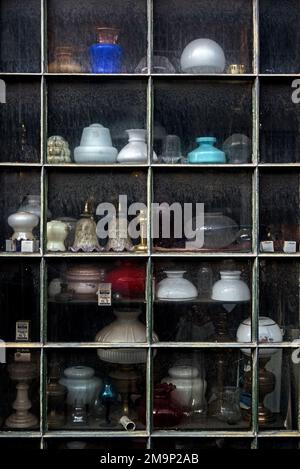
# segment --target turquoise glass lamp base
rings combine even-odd
[[[216,142],[216,138],[212,137],[201,137],[196,139],[196,141],[199,145],[197,148],[188,154],[188,163],[195,164],[226,164],[226,156],[224,152],[216,148],[214,145]]]

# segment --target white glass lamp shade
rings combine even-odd
[[[168,276],[162,280],[158,283],[156,291],[156,295],[157,299],[162,300],[174,301],[187,300],[197,298],[198,292],[196,288],[193,283],[183,277],[186,271],[177,271],[163,271]]]
[[[259,343],[281,343],[283,340],[283,335],[282,331],[277,323],[271,318],[263,316],[259,318]],[[248,318],[241,323],[237,331],[237,341],[243,343],[247,343],[251,342],[251,318]],[[277,349],[267,348],[261,348],[259,352],[259,357],[266,357],[270,356],[275,353],[276,353]],[[242,352],[249,357],[251,353],[250,349],[242,349]]]
[[[88,367],[84,366],[73,366],[64,370],[64,375],[59,381],[60,384],[64,386],[68,389],[68,395],[67,400],[69,405],[73,405],[76,403],[91,404],[97,395],[100,391],[102,387],[102,381],[100,378],[96,377],[93,368]]]
[[[116,320],[101,330],[96,336],[95,341],[101,343],[122,343],[135,344],[139,343],[143,344],[147,343],[146,326],[137,319],[141,312],[137,310],[130,310],[128,311],[115,311]],[[147,350],[134,348],[132,349],[124,349],[126,348],[112,349],[98,349],[97,353],[100,359],[106,362],[122,364],[136,364],[145,363],[147,360]],[[153,340],[158,342],[158,337],[154,333]]]
[[[223,73],[225,69],[226,61],[223,50],[218,43],[210,39],[204,38],[199,39],[195,39],[186,46],[182,53],[180,61],[182,71],[188,73]]]
[[[84,128],[81,139],[80,146],[75,148],[74,153],[74,159],[76,163],[85,163],[89,164],[94,163],[115,163],[117,158],[118,150],[113,147],[109,129],[104,127],[100,124],[93,124],[88,127]]]
[[[171,395],[171,399],[177,402],[184,408],[200,408],[204,406],[205,402],[205,394],[207,385],[206,380],[200,377],[199,371],[196,367],[184,365],[176,365],[168,370],[168,376],[162,379],[162,383],[174,384],[176,388]]]
[[[13,228],[14,232],[11,239],[14,240],[35,240],[32,230],[39,224],[39,217],[33,213],[20,211],[13,214],[8,217],[8,223],[11,228]]]
[[[249,301],[251,297],[250,290],[248,286],[241,278],[241,271],[221,271],[220,273],[221,279],[216,282],[213,286],[212,291],[212,299],[218,301],[226,303],[237,303],[242,302]]]

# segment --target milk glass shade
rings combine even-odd
[[[117,318],[117,319],[107,326],[102,329],[96,336],[95,341],[102,343],[126,343],[130,344],[147,343],[146,326],[137,319],[140,314],[140,310],[128,310],[126,311],[113,311]],[[98,349],[98,355],[100,359],[106,362],[127,365],[145,363],[147,360],[147,349]],[[158,341],[158,337],[154,334],[153,341]]]
[[[180,61],[182,71],[188,73],[223,73],[225,68],[226,62],[223,50],[216,42],[210,39],[203,38],[194,40],[187,45],[182,53]]]
[[[188,280],[183,277],[186,271],[164,271],[167,277],[160,281],[157,286],[156,291],[156,295],[157,299],[162,300],[174,301],[187,300],[195,298],[198,296],[198,292],[195,286]]]
[[[221,271],[220,273],[221,279],[216,282],[213,286],[212,293],[212,299],[217,301],[235,303],[249,301],[251,297],[250,291],[248,286],[241,278],[241,271]]]

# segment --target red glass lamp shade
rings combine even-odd
[[[106,282],[111,283],[113,293],[117,293],[121,295],[121,297],[130,299],[145,298],[146,271],[144,266],[139,266],[135,264],[128,261],[125,261],[118,267],[107,273]]]

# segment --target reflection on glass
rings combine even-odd
[[[50,363],[56,362],[64,373],[60,375],[59,386],[67,390],[66,399],[67,404],[64,409],[64,419],[55,420],[56,428],[85,431],[90,429],[124,431],[130,431],[134,429],[140,430],[144,429],[145,415],[139,411],[139,407],[145,388],[145,349],[120,349],[102,348],[100,342],[97,356],[97,349],[80,351],[76,350],[57,353],[52,351],[49,356]],[[48,415],[48,426],[52,421],[53,412]],[[57,416],[58,403],[56,399],[56,416]],[[54,374],[50,367],[48,372]]]
[[[167,428],[184,430],[225,429],[249,429],[249,423],[245,420],[241,410],[243,399],[243,391],[241,385],[245,376],[244,363],[240,356],[240,352],[226,349],[219,351],[211,349],[206,351],[194,350],[172,352],[160,349],[154,360],[153,420],[154,428]]]

